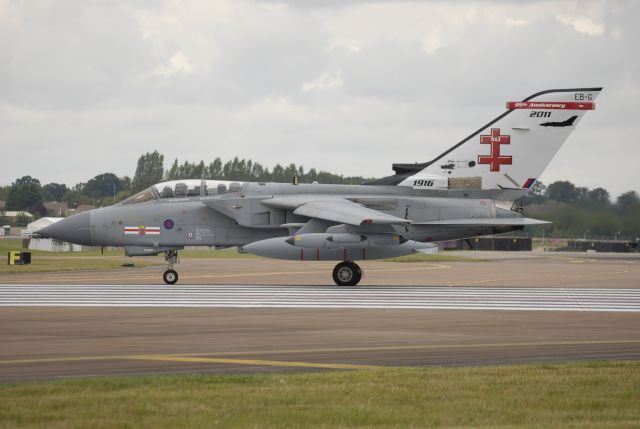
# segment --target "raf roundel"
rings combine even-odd
[[[174,226],[174,221],[170,219],[166,219],[163,224],[164,228],[168,230],[171,230]]]

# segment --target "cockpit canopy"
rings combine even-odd
[[[243,190],[243,183],[233,181],[211,180],[203,180],[191,179],[189,180],[179,180],[163,182],[152,186],[124,200],[121,204],[124,205],[138,204],[158,199],[173,198],[183,198],[201,196],[223,195],[228,193],[233,194],[241,193]]]

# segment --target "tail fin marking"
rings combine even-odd
[[[595,108],[594,100],[599,94],[602,88],[585,88],[583,89],[561,89],[544,91],[533,95],[520,102],[509,102],[507,111],[430,162],[423,164],[408,164],[398,165],[397,173],[398,179],[395,183],[401,186],[409,186],[425,189],[429,184],[454,179],[481,178],[468,183],[479,183],[481,189],[496,189],[531,188],[565,141],[587,111]],[[389,184],[393,183],[393,176],[381,180]]]

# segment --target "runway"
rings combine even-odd
[[[549,255],[529,252],[525,255],[486,255],[491,252],[466,252],[461,255],[486,258],[490,262],[438,262],[412,263],[373,261],[362,261],[360,265],[365,274],[358,287],[387,286],[450,287],[587,288],[635,289],[639,287],[640,269],[640,254],[632,254],[613,257],[606,255],[585,255],[581,257],[555,254]],[[183,287],[187,285],[204,285],[316,286],[323,285],[335,287],[330,274],[335,264],[328,262],[299,262],[272,260],[255,260],[200,258],[184,258],[177,267],[181,278],[175,287]],[[141,268],[100,271],[84,271],[25,273],[9,275],[0,275],[0,285],[9,284],[109,285],[114,284],[163,286],[160,267]],[[122,263],[135,263],[137,259],[119,258]],[[144,261],[155,260],[160,264],[161,258],[145,257]],[[62,265],[65,259],[58,259]]]
[[[163,286],[159,285],[43,285],[8,284],[0,286],[0,306],[122,307],[186,307],[209,308],[305,308],[328,309],[414,309],[560,311],[605,312],[640,312],[640,289],[569,288],[445,287],[346,287],[326,286],[194,285]]]
[[[640,359],[640,260],[636,258],[583,257],[572,255],[531,256],[506,256],[491,262],[404,263],[364,261],[365,278],[359,287],[340,288],[331,284],[331,264],[264,260],[186,259],[180,264],[180,283],[171,287],[161,284],[159,267],[114,270],[0,275],[0,382],[106,375],[226,373],[257,373],[283,371],[353,370],[383,366],[504,364],[607,359]]]
[[[523,311],[380,309],[254,308],[62,307],[3,307],[0,313],[0,382],[103,375],[230,373],[240,374],[282,371],[311,371],[360,369],[384,366],[444,365],[478,365],[604,359],[640,359],[640,312]]]

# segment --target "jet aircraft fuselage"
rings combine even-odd
[[[217,191],[220,184],[225,185],[229,182],[217,181],[184,180],[178,182],[189,186],[190,196],[161,196],[157,189],[165,186],[161,184],[143,192],[157,193],[155,197],[144,199],[131,198],[123,203],[90,211],[79,215],[84,223],[66,238],[79,244],[99,246],[124,246],[137,253],[135,247],[230,246],[243,246],[262,239],[284,236],[289,236],[289,229],[301,229],[310,219],[295,213],[295,208],[278,205],[278,196],[291,198],[292,204],[303,201],[320,201],[326,197],[347,200],[397,218],[412,221],[398,225],[365,223],[357,226],[361,233],[395,233],[409,240],[428,242],[494,233],[498,232],[495,226],[479,225],[463,226],[438,225],[438,221],[461,219],[519,218],[521,214],[497,205],[491,194],[509,200],[523,192],[519,190],[487,192],[476,190],[427,191],[387,186],[258,183],[252,182],[236,183],[236,192],[214,195],[207,194],[207,190],[213,188]],[[338,221],[326,221],[321,225],[306,232],[323,232]],[[502,225],[499,232],[507,232],[523,226],[510,227]]]
[[[420,164],[394,164],[395,175],[360,185],[235,182],[218,180],[180,180],[161,183],[150,187],[111,207],[97,209],[68,218],[39,231],[39,235],[93,246],[123,246],[128,256],[164,254],[168,265],[163,277],[166,283],[176,283],[179,274],[172,267],[177,260],[177,251],[187,246],[237,247],[242,251],[273,258],[310,261],[327,260],[339,261],[333,272],[334,281],[340,285],[356,285],[363,273],[354,261],[398,256],[433,250],[435,241],[504,233],[547,222],[525,218],[512,204],[514,200],[528,193],[556,153],[587,111],[593,110],[601,87],[544,90],[518,102],[508,102],[506,111],[431,161]]]

